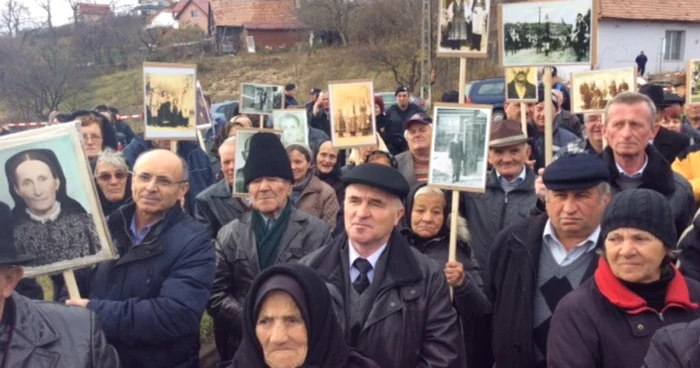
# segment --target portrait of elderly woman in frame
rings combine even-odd
[[[100,241],[92,218],[78,201],[67,195],[67,179],[55,153],[51,150],[41,148],[24,150],[13,155],[5,163],[5,172],[11,197],[15,203],[12,211],[15,224],[14,236],[17,247],[24,253],[34,254],[38,257],[27,266],[34,267],[94,255],[100,251]]]

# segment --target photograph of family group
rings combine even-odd
[[[151,139],[196,140],[197,113],[196,90],[196,65],[183,65],[148,63],[144,63],[144,99],[145,137]]]

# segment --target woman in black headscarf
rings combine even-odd
[[[342,368],[378,368],[377,364],[349,348],[334,313],[330,295],[323,280],[312,269],[296,264],[281,264],[267,269],[256,278],[245,300],[242,342],[230,367],[235,368],[281,368],[285,367]],[[284,346],[284,350],[276,349]]]

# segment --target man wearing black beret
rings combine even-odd
[[[563,297],[592,275],[597,265],[596,246],[599,238],[602,215],[611,198],[609,181],[610,175],[604,161],[597,157],[586,153],[562,156],[545,169],[543,179],[547,187],[546,200],[546,213],[523,220],[500,232],[494,242],[484,276],[485,290],[493,305],[491,320],[492,353],[497,367],[533,367],[544,366],[549,322],[557,304]],[[482,366],[492,366],[491,361]]]
[[[396,103],[387,109],[385,114],[389,122],[387,125],[385,133],[388,136],[403,135],[405,129],[404,125],[409,118],[416,114],[425,113],[423,109],[414,103],[410,101],[410,93],[408,88],[404,86],[400,86],[395,93]]]
[[[216,275],[207,310],[214,319],[217,330],[217,345],[222,361],[230,360],[237,350],[242,334],[242,311],[244,299],[252,282],[260,272],[276,264],[294,262],[331,241],[330,229],[325,222],[296,209],[289,198],[292,191],[293,175],[288,155],[278,136],[272,133],[262,132],[253,135],[250,141],[249,155],[243,168],[244,184],[247,188],[253,208],[252,212],[223,226],[218,234],[216,244]]]
[[[341,178],[346,187],[344,207],[345,233],[326,246],[304,258],[301,263],[315,269],[326,280],[330,292],[336,303],[336,313],[349,345],[384,368],[398,368],[424,366],[455,368],[465,366],[464,345],[456,312],[451,304],[447,283],[441,267],[409,245],[396,228],[404,213],[403,199],[409,194],[409,185],[401,173],[392,167],[368,163],[357,167]]]

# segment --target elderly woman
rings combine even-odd
[[[81,122],[81,130],[83,143],[87,155],[93,169],[95,161],[101,152],[106,148],[110,148],[116,151],[118,147],[116,132],[110,121],[102,114],[96,111],[86,111],[82,110],[74,113],[68,118],[71,121],[77,120]]]
[[[310,150],[303,145],[295,144],[287,146],[287,151],[291,164],[295,183],[292,190],[291,198],[296,207],[300,210],[323,220],[329,225],[331,229],[335,229],[337,216],[339,209],[339,205],[336,193],[330,186],[322,181],[314,175],[312,170],[313,162]]]
[[[473,257],[472,252],[467,242],[469,237],[466,221],[462,218],[458,219],[457,261],[449,262],[449,248],[450,232],[448,221],[449,210],[445,194],[442,190],[426,186],[426,183],[419,183],[413,189],[406,201],[402,233],[412,246],[436,262],[440,267],[444,267],[444,271],[447,282],[454,290],[454,303],[457,311],[461,317],[468,356],[472,356],[470,352],[474,342],[475,335],[474,326],[476,321],[486,315],[490,307],[490,303],[482,289],[483,285],[481,274],[481,268]]]
[[[97,158],[94,175],[97,185],[97,189],[100,202],[105,217],[110,215],[114,210],[131,201],[131,182],[129,174],[129,169],[122,155],[110,149],[106,149]]]
[[[260,274],[253,283],[245,300],[243,315],[243,336],[241,344],[230,367],[235,368],[283,368],[294,367],[337,368],[378,368],[377,364],[349,348],[334,313],[330,295],[322,278],[309,268],[295,264],[284,264],[271,267]]]
[[[700,283],[684,277],[674,266],[677,238],[670,205],[660,193],[645,189],[625,190],[616,196],[606,209],[601,225],[601,258],[594,276],[562,299],[555,312],[551,321],[547,347],[548,367],[587,367],[614,368],[640,367],[644,362],[644,354],[648,350],[652,336],[658,329],[671,324],[691,321],[700,317],[697,303],[700,299]]]

